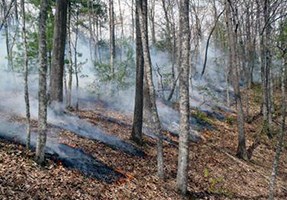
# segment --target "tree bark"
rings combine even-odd
[[[114,73],[114,67],[115,53],[116,55],[115,48],[115,31],[114,14],[114,7],[113,0],[109,0],[109,20],[110,36],[110,64],[111,74],[113,77]]]
[[[269,200],[273,200],[274,198],[274,192],[276,177],[278,173],[278,169],[279,165],[280,157],[282,151],[285,133],[285,129],[286,113],[286,93],[285,89],[286,85],[286,69],[287,63],[285,59],[283,60],[285,61],[282,67],[281,83],[282,99],[282,106],[281,110],[282,114],[281,125],[281,129],[276,150],[275,157],[273,162],[272,171],[270,179],[269,188]]]
[[[24,96],[26,107],[26,121],[27,125],[26,130],[26,145],[27,151],[30,147],[31,130],[30,123],[30,109],[29,94],[28,77],[29,73],[28,62],[28,46],[27,41],[26,24],[26,20],[25,5],[24,0],[22,0],[20,1],[22,12],[22,35],[24,43]]]
[[[232,10],[233,7],[234,9],[234,4],[231,0],[227,0],[225,1],[226,11],[226,20],[228,31],[229,54],[229,63],[231,71],[233,82],[232,84],[234,89],[237,107],[238,112],[237,117],[238,136],[237,157],[242,158],[240,159],[248,160],[247,152],[246,147],[245,131],[244,124],[244,113],[239,82],[240,81],[239,64],[237,52],[238,41],[238,37],[237,30],[239,25],[237,21],[237,16],[238,14],[236,10]]]
[[[38,108],[38,136],[36,150],[36,160],[39,164],[43,164],[44,160],[46,140],[47,118],[47,99],[46,90],[47,84],[46,86],[47,66],[47,53],[46,28],[47,18],[48,0],[41,0],[40,6],[39,29],[39,64],[40,62],[39,71],[39,84],[38,99],[39,103]]]
[[[50,83],[50,101],[53,102],[63,102],[63,85],[64,65],[65,49],[67,26],[67,16],[68,0],[57,0],[56,3],[55,24],[54,28],[53,43],[53,48],[51,72]]]
[[[271,64],[271,59],[270,42],[269,42],[271,34],[271,25],[269,24],[270,16],[270,1],[268,0],[264,0],[263,10],[264,18],[263,31],[262,29],[260,38],[261,58],[261,75],[262,79],[263,95],[263,103],[262,107],[263,115],[263,125],[264,129],[263,129],[269,138],[273,137],[272,136],[271,129],[272,120],[271,105],[271,82],[270,84],[271,78],[271,68],[270,70]]]
[[[136,86],[134,114],[132,131],[131,138],[132,140],[141,145],[143,143],[142,138],[142,133],[143,113],[143,87],[144,69],[144,65],[143,54],[141,36],[141,30],[139,21],[139,17],[138,6],[142,6],[141,5],[137,5],[136,8],[136,12],[135,16],[136,22]],[[140,1],[136,1],[137,4],[141,2]]]
[[[286,31],[286,24],[287,20],[285,17],[285,19],[281,21],[280,32],[281,37],[280,45],[279,43],[278,47],[280,50],[282,62],[281,71],[282,69],[281,78],[281,92],[282,96],[281,115],[282,115],[281,122],[281,128],[280,133],[278,138],[278,142],[274,159],[272,169],[272,171],[269,184],[269,200],[273,200],[274,198],[274,192],[276,180],[276,175],[277,177],[278,172],[280,157],[281,155],[284,142],[285,133],[286,129],[286,111],[287,107],[286,96],[286,84],[287,70],[286,72],[287,64],[287,46],[286,42],[287,38]]]
[[[66,99],[67,107],[72,107],[72,91],[73,73],[73,66],[72,49],[72,40],[71,33],[72,35],[71,18],[71,14],[72,16],[71,9],[71,5],[69,1],[68,10],[68,25],[67,32],[68,30],[67,36],[68,42],[67,40],[68,46],[68,57],[69,61],[68,70],[68,82],[67,95]]]
[[[180,0],[179,9],[180,17],[179,15],[180,35],[181,40],[180,45],[180,49],[181,53],[179,58],[180,62],[179,69],[180,73],[179,78],[180,100],[180,123],[179,146],[178,160],[177,179],[177,188],[184,196],[187,192],[188,171],[189,161],[189,135],[190,131],[189,118],[190,107],[189,102],[189,83],[190,61],[190,38],[189,15],[189,0]]]
[[[3,9],[4,17],[3,21],[4,19],[3,25],[4,23],[5,36],[6,48],[8,63],[8,69],[12,71],[13,71],[13,62],[10,49],[11,49],[11,46],[9,36],[9,12],[12,6],[13,2],[10,3],[10,6],[8,10],[7,2],[4,0],[2,0]]]
[[[163,145],[161,127],[157,109],[156,102],[156,95],[152,78],[152,68],[149,47],[148,33],[147,12],[147,0],[137,0],[141,2],[137,5],[143,5],[138,7],[140,18],[141,35],[143,48],[144,69],[145,75],[145,84],[147,87],[145,88],[146,92],[146,98],[145,103],[149,103],[149,106],[145,105],[144,107],[148,109],[150,109],[146,112],[151,114],[150,118],[151,118],[149,126],[153,129],[154,133],[156,133],[158,137],[157,142],[157,160],[158,176],[161,178],[165,177],[164,176],[163,163]]]

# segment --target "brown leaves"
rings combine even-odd
[[[46,167],[40,167],[33,161],[34,153],[25,151],[24,147],[0,141],[0,199],[83,199],[88,200],[103,199],[182,199],[175,189],[175,183],[177,168],[177,147],[164,143],[165,181],[159,180],[156,175],[156,144],[154,140],[144,136],[145,144],[142,148],[148,156],[144,158],[133,157],[112,149],[101,143],[83,138],[62,129],[58,141],[73,147],[80,148],[126,176],[115,183],[109,185],[84,176],[78,172],[66,168],[60,163],[56,163],[48,159]],[[188,187],[190,191],[201,195],[203,199],[224,199],[235,198],[240,199],[252,197],[265,198],[267,193],[268,182],[266,178],[270,173],[270,167],[273,159],[274,151],[272,145],[262,145],[255,150],[252,162],[236,162],[234,156],[236,149],[237,134],[235,126],[225,121],[212,121],[217,130],[206,130],[201,134],[205,139],[202,143],[190,145],[190,155],[189,182]],[[105,108],[98,107],[93,111],[78,111],[77,115],[103,128],[108,134],[115,135],[129,142],[131,117]],[[283,155],[279,175],[279,186],[277,190],[277,194],[284,195],[283,181],[287,180],[287,160]],[[167,132],[163,132],[165,136],[177,142],[177,137]],[[247,130],[257,130],[256,124],[249,124]],[[252,131],[247,133],[248,145],[252,139]],[[11,120],[22,120],[24,119],[15,117]],[[218,193],[214,194],[206,192],[212,190]],[[208,175],[203,173],[208,170]],[[233,115],[229,117],[237,117]]]

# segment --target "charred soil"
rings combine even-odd
[[[177,158],[177,146],[166,142],[164,144],[165,180],[159,180],[156,175],[156,141],[150,137],[144,136],[145,144],[139,148],[145,152],[145,156],[141,157],[130,155],[112,148],[99,141],[92,140],[79,136],[72,132],[62,129],[59,135],[60,143],[79,149],[93,157],[124,176],[112,183],[103,182],[85,175],[74,169],[65,168],[64,164],[49,156],[45,166],[40,168],[33,160],[34,155],[32,151],[27,152],[24,146],[0,139],[0,199],[128,199],[182,199],[175,189]],[[236,129],[236,115],[232,113],[226,113],[220,112],[225,116],[225,120],[219,120],[208,115],[204,116],[204,120],[208,120],[214,128],[201,131],[202,141],[198,143],[190,143],[190,157],[189,182],[188,187],[189,193],[186,199],[267,199],[269,178],[276,145],[276,136],[272,140],[266,141],[262,136],[260,144],[254,151],[250,161],[243,161],[236,157],[237,134]],[[131,131],[131,115],[125,114],[96,105],[94,110],[82,110],[72,113],[101,128],[105,133],[116,136],[125,141],[132,143],[129,139]],[[276,199],[287,199],[287,160],[286,155],[287,151],[286,146],[283,150],[276,189]],[[247,141],[247,146],[251,146],[260,131],[260,117],[251,123],[246,123]],[[178,138],[165,131],[166,136],[176,143]],[[19,121],[19,117],[11,119]],[[256,115],[257,109],[252,113]]]

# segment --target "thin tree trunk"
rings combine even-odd
[[[131,5],[132,3],[131,7],[131,11],[132,15],[131,14],[132,19],[130,20],[132,20],[131,29],[131,38],[133,42],[135,39],[135,13],[134,15],[135,11],[134,13],[135,1],[137,0],[131,0]]]
[[[179,9],[180,14],[179,19],[180,31],[181,29],[180,36],[181,40],[180,47],[181,54],[180,55],[179,60],[181,60],[180,65],[179,85],[180,91],[180,123],[179,146],[178,160],[177,179],[177,188],[181,194],[186,195],[187,191],[188,174],[189,158],[189,135],[190,131],[189,118],[189,114],[190,110],[189,106],[189,81],[190,59],[190,38],[189,15],[189,0],[180,0]]]
[[[72,81],[73,73],[73,66],[72,49],[72,40],[71,36],[72,32],[71,23],[71,6],[69,2],[68,13],[68,47],[68,57],[69,61],[68,70],[68,82],[67,97],[67,105],[70,109],[72,106],[72,85],[73,79]]]
[[[76,16],[76,20],[77,22],[75,32],[75,36],[74,53],[74,62],[75,70],[76,86],[76,98],[75,109],[78,110],[79,108],[79,80],[78,73],[79,73],[77,56],[78,52],[77,51],[78,41],[79,27],[78,23],[79,19],[79,14],[77,10]]]
[[[30,123],[30,107],[29,96],[28,77],[29,72],[28,63],[28,46],[27,42],[26,23],[26,17],[24,0],[21,0],[22,18],[22,35],[24,43],[24,72],[25,70],[24,77],[24,96],[26,107],[26,121],[27,125],[26,130],[26,145],[27,151],[30,147],[31,130]]]
[[[5,16],[3,17],[7,16],[6,20],[5,17],[4,20],[5,20],[4,23],[5,36],[6,48],[8,63],[8,69],[12,71],[14,70],[13,68],[13,64],[11,54],[10,47],[11,47],[10,43],[9,34],[9,19],[8,15],[10,14],[8,14],[9,10],[8,12],[7,2],[4,0],[2,0],[2,2],[4,15]],[[10,5],[11,7],[12,5],[12,1]]]
[[[110,36],[110,66],[111,74],[113,77],[114,73],[114,68],[115,52],[115,32],[114,15],[114,7],[113,0],[109,0],[109,20]]]
[[[230,0],[226,0],[225,4],[226,8],[226,21],[228,30],[229,54],[229,65],[230,65],[233,82],[233,86],[235,94],[236,101],[238,113],[237,116],[238,137],[237,156],[242,159],[247,160],[248,160],[246,145],[244,122],[244,113],[242,100],[241,95],[239,82],[240,78],[239,67],[237,52],[238,41],[237,38],[238,38],[237,31],[238,25],[236,21],[236,20],[238,13],[234,10],[232,11],[231,9],[234,5],[232,1]]]
[[[152,45],[155,45],[156,43],[155,25],[155,0],[150,0],[150,2],[149,11],[148,9],[150,25],[151,37]]]
[[[39,66],[39,88],[38,97],[39,101],[38,112],[38,137],[36,149],[36,160],[39,164],[43,164],[44,160],[46,140],[47,122],[47,99],[46,90],[47,84],[46,86],[47,64],[47,53],[46,28],[47,18],[48,0],[41,0],[40,6],[39,29],[39,61],[40,65]]]
[[[118,0],[119,12],[120,19],[121,31],[121,37],[120,37],[123,43],[124,37],[124,24],[122,11],[121,2],[122,1]],[[119,53],[120,61],[122,61],[123,51],[123,46],[120,46],[119,49]]]

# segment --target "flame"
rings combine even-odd
[[[116,168],[115,171],[124,175],[124,177],[119,179],[116,183],[116,184],[121,185],[127,183],[125,182],[130,182],[132,180],[136,178],[131,174],[126,172],[125,172],[122,170],[118,168]]]
[[[64,143],[60,143],[66,145],[72,148],[77,148],[77,145],[75,143],[67,142],[62,142]]]

